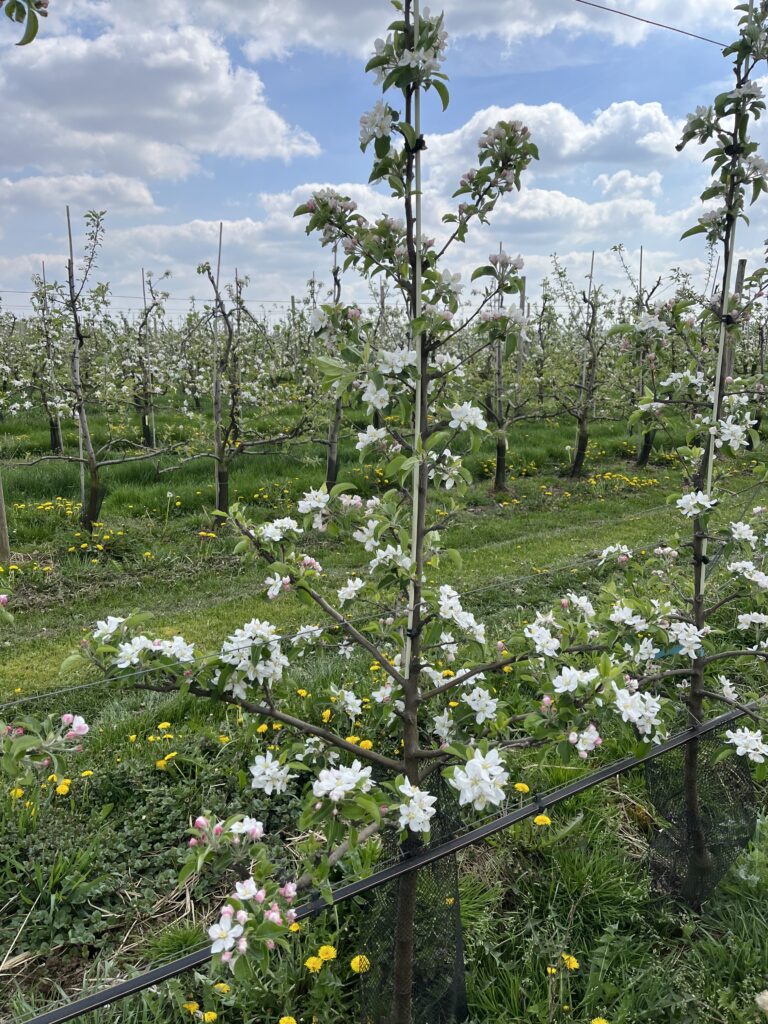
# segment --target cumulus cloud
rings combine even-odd
[[[212,155],[252,159],[318,154],[320,146],[309,132],[289,124],[269,106],[260,76],[252,69],[233,66],[226,46],[209,32],[192,26],[153,27],[136,29],[130,37],[110,27],[92,38],[71,33],[40,40],[29,50],[11,52],[4,61],[0,81],[4,101],[0,110],[0,133],[3,139],[3,165],[10,171],[31,167],[46,173],[118,173],[179,180],[199,170],[201,156]]]
[[[592,184],[599,188],[604,196],[637,196],[647,193],[654,196],[662,195],[662,186],[663,176],[655,170],[646,175],[633,174],[629,169],[623,169],[610,175],[604,173],[597,176]]]

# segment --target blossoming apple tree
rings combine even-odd
[[[369,839],[385,825],[423,841],[436,812],[436,778],[440,772],[467,811],[484,812],[504,804],[518,751],[538,747],[579,762],[602,748],[620,754],[661,741],[683,710],[691,723],[702,719],[711,703],[741,704],[759,689],[756,665],[768,659],[765,564],[768,511],[757,504],[717,522],[735,476],[713,472],[716,457],[745,450],[752,385],[738,384],[730,398],[717,364],[668,382],[670,392],[713,397],[712,419],[693,424],[705,442],[680,449],[686,493],[674,496],[682,524],[693,527],[643,557],[619,542],[601,553],[599,594],[565,593],[555,608],[527,611],[504,635],[490,636],[451,577],[460,571],[460,554],[442,545],[443,530],[469,477],[461,458],[478,443],[486,424],[478,407],[461,399],[453,341],[468,324],[476,326],[479,351],[512,329],[495,299],[519,289],[517,275],[490,261],[472,275],[490,284],[470,318],[458,317],[458,281],[444,262],[475,222],[484,223],[538,154],[524,125],[503,121],[480,136],[477,164],[461,178],[441,243],[423,236],[421,202],[421,103],[425,93],[449,102],[442,65],[446,39],[443,22],[410,0],[392,0],[398,15],[367,66],[382,87],[382,98],[361,121],[361,146],[373,150],[372,181],[386,183],[403,208],[402,221],[388,216],[369,221],[348,197],[320,189],[296,210],[326,245],[343,247],[346,266],[369,276],[385,275],[407,304],[410,332],[398,346],[376,351],[374,322],[357,309],[335,302],[323,305],[315,326],[339,354],[320,360],[327,381],[381,419],[358,434],[360,458],[384,466],[390,490],[366,500],[347,482],[306,492],[291,515],[256,524],[242,505],[229,508],[239,554],[266,564],[265,591],[275,601],[290,591],[311,611],[305,624],[288,634],[256,617],[225,639],[217,651],[200,652],[182,637],[154,639],[142,632],[143,618],[106,617],[70,665],[90,660],[111,677],[161,691],[179,691],[237,706],[251,723],[271,723],[281,731],[250,767],[251,787],[271,798],[298,791],[304,803],[298,826],[306,835],[294,880],[278,880],[261,842],[264,825],[238,809],[226,821],[214,821],[203,811],[191,830],[189,874],[214,856],[236,862],[246,871],[210,932],[215,954],[239,972],[287,941],[297,892],[312,885],[331,898],[331,872],[376,854]],[[737,89],[716,102],[716,112],[689,123],[686,136],[714,134],[726,157],[715,157],[716,174],[723,174],[722,239],[729,253],[745,187],[758,179],[745,162],[752,154],[745,123],[763,107],[747,76],[765,44],[764,15],[746,11],[736,45]],[[411,1024],[417,874],[400,879],[390,1020]],[[357,543],[364,566],[331,586],[311,545],[319,535],[346,537]],[[736,729],[728,737],[733,748],[761,766],[768,752],[760,730]],[[333,650],[338,661],[309,693],[301,681],[307,657]],[[695,828],[691,875],[707,870],[706,835]],[[696,746],[690,743],[685,784],[691,807],[695,807]],[[717,548],[728,567],[725,575],[705,572]],[[727,329],[728,281],[717,321]],[[736,124],[737,157],[724,152],[735,144],[723,125]],[[364,664],[372,658],[377,682],[364,683]],[[730,635],[746,635],[744,644],[722,643]],[[721,677],[729,664],[741,682]],[[656,399],[640,415],[657,415]]]

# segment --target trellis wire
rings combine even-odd
[[[548,793],[534,795],[528,803],[466,833],[398,861],[364,879],[343,885],[334,890],[332,904],[318,896],[297,908],[296,920],[303,920],[341,902],[371,891],[402,876],[467,848],[533,816],[567,799],[661,756],[742,717],[748,711],[736,709],[708,721],[688,728],[643,755],[623,758]],[[205,947],[150,971],[74,1002],[25,1020],[24,1024],[63,1024],[89,1012],[106,1007],[200,966],[212,959],[211,947]]]

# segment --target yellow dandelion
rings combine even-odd
[[[570,971],[578,970],[580,965],[576,958],[569,954],[563,953],[561,956],[566,968]]]
[[[319,948],[318,953],[319,958],[323,961],[328,961],[336,959],[337,955],[337,951],[335,947],[331,945],[324,945]]]
[[[538,814],[533,820],[534,824],[538,826],[548,826],[552,824],[551,819],[548,815],[544,814]]]
[[[213,1024],[218,1018],[217,1012],[213,1011],[207,1011],[203,1013],[202,1020],[207,1024]]]
[[[199,1009],[199,1003],[195,1001],[189,1001],[182,1004],[182,1008],[191,1014],[195,1014]]]
[[[93,776],[94,772],[91,770],[83,770],[85,771],[81,772],[81,777],[85,778]]]
[[[322,721],[327,724],[330,720],[332,713],[331,709],[325,709],[321,715]]]
[[[293,933],[298,933],[301,929],[301,925],[297,922],[293,922],[289,927],[289,931]]]
[[[231,986],[224,982],[219,982],[214,984],[213,988],[217,991],[222,994],[228,994],[231,990]]]
[[[522,794],[526,794],[530,792],[530,787],[526,784],[522,782],[514,783],[514,789],[518,792]]]
[[[69,794],[70,790],[70,780],[63,780],[56,788],[55,792],[61,796],[65,796]]]
[[[10,798],[17,800],[23,797],[25,792],[22,788],[18,787],[13,787],[9,792]]]
[[[304,965],[310,973],[317,973],[322,969],[323,961],[319,956],[310,956],[305,960]]]
[[[549,965],[551,966],[547,966],[546,971],[547,975],[552,976],[556,975],[557,973],[557,968],[553,966]]]
[[[358,955],[353,957],[350,963],[351,970],[355,973],[359,974],[366,973],[370,968],[370,962],[366,955]]]
[[[258,734],[262,734],[262,735],[268,731],[268,726],[263,723],[257,727],[256,731]]]
[[[168,731],[171,727],[171,723],[166,721],[165,721],[158,724],[157,727],[158,731]]]
[[[219,742],[223,745],[228,744],[230,741],[230,737],[227,735],[222,734],[218,736],[218,738]]]
[[[373,748],[373,744],[371,740],[365,739],[360,741],[359,745],[361,749],[366,750],[370,750]]]
[[[282,1016],[277,1024],[297,1024],[296,1018],[292,1016]]]

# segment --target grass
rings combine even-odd
[[[207,876],[192,893],[173,890],[189,819],[205,806],[215,813],[241,805],[266,821],[278,859],[293,821],[293,800],[263,805],[251,795],[244,772],[257,742],[231,710],[186,698],[99,688],[69,692],[89,675],[59,676],[59,665],[98,617],[150,610],[157,635],[181,634],[204,649],[253,617],[266,617],[286,632],[307,621],[306,609],[292,597],[269,603],[260,591],[265,570],[232,557],[233,538],[214,527],[212,469],[198,461],[169,472],[171,459],[109,468],[101,525],[89,539],[76,524],[77,469],[57,462],[3,470],[12,537],[14,625],[0,639],[0,701],[26,700],[16,710],[83,713],[93,726],[81,767],[95,774],[76,778],[66,800],[45,792],[35,821],[7,801],[0,801],[4,842],[0,851],[0,947],[17,966],[5,980],[12,1020],[57,998],[184,953],[200,943],[204,918],[224,890],[224,878]],[[473,1024],[530,1021],[584,1024],[601,1015],[614,1024],[757,1021],[753,995],[768,984],[768,932],[764,907],[768,878],[768,837],[765,829],[699,918],[651,896],[645,864],[651,809],[640,777],[592,791],[560,807],[551,831],[525,824],[462,857],[461,892],[467,947],[467,977]],[[585,478],[575,482],[561,475],[573,431],[566,424],[530,423],[512,433],[509,493],[489,494],[489,448],[469,462],[477,481],[446,531],[446,544],[461,550],[464,603],[500,634],[518,606],[532,607],[571,589],[595,589],[595,553],[617,541],[641,549],[672,538],[676,523],[665,499],[678,483],[668,454],[657,452],[650,468],[637,472],[629,459],[634,447],[619,424],[598,424]],[[87,1019],[89,1024],[189,1019],[179,1007],[190,996],[217,1008],[222,1024],[292,1014],[327,1024],[352,1018],[355,992],[340,960],[354,955],[363,911],[350,906],[307,927],[303,949],[332,938],[339,946],[338,984],[317,1008],[299,959],[276,968],[266,1005],[263,984],[216,1002],[206,983],[192,976]],[[236,463],[231,487],[256,516],[289,515],[302,491],[323,481],[322,448],[303,445]],[[0,423],[0,458],[44,450],[48,435],[32,420]],[[361,563],[361,551],[321,537],[313,548],[333,582]],[[359,468],[350,442],[343,449],[342,474],[368,494],[387,487],[381,475]],[[341,671],[334,661],[317,657],[302,669],[304,687]],[[566,778],[561,767],[543,768],[535,784],[552,787]],[[156,770],[154,761],[171,746],[178,752],[171,770]],[[561,954],[577,957],[579,970],[568,971]],[[169,741],[156,727],[170,721]],[[185,429],[169,419],[165,429]]]

